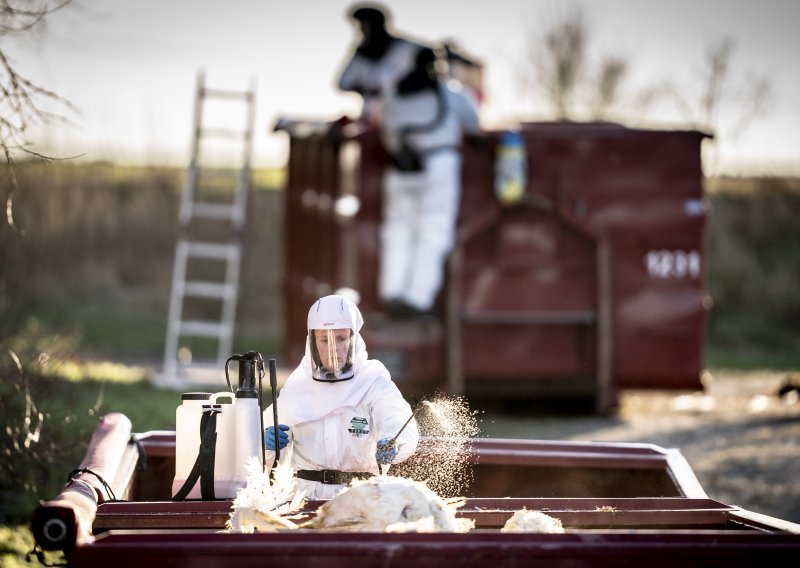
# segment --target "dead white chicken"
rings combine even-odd
[[[463,504],[463,500],[444,500],[422,483],[410,479],[388,476],[376,476],[366,480],[356,481],[320,507],[314,519],[310,520],[303,528],[352,531],[405,532],[466,532],[474,527],[473,520],[456,518],[455,510]]]
[[[226,532],[248,533],[273,531],[281,529],[295,529],[294,516],[302,507],[305,501],[303,492],[297,492],[295,478],[290,464],[278,464],[275,469],[274,481],[270,483],[269,472],[264,472],[259,461],[252,457],[246,464],[247,478],[246,487],[240,490],[233,502],[231,515],[226,524]]]
[[[515,512],[506,522],[500,532],[523,532],[546,533],[565,533],[564,529],[559,519],[537,511],[523,509]]]

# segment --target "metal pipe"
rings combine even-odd
[[[258,396],[259,424],[262,439],[260,444],[262,452],[262,462],[261,471],[264,472],[266,467],[266,453],[263,441],[264,424],[263,411],[264,413],[263,402],[263,389],[262,380],[264,373],[264,367],[263,358],[259,352],[257,364],[258,370],[258,385],[259,389]]]
[[[272,400],[274,430],[273,434],[275,438],[276,457],[272,467],[274,468],[276,463],[280,458],[280,445],[278,439],[279,424],[278,420],[277,399],[277,382],[276,359],[272,358],[269,360],[270,382]]]
[[[391,447],[395,444],[397,439],[419,410],[420,407],[417,407],[417,409],[413,411],[411,415],[397,433],[397,434],[384,444],[378,447],[382,450],[385,450]],[[423,403],[428,404],[427,401],[423,401]]]

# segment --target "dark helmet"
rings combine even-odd
[[[351,12],[351,17],[357,21],[369,24],[374,29],[381,29],[386,27],[387,17],[388,12],[385,7],[378,4],[370,3],[365,4],[360,4],[353,8]]]

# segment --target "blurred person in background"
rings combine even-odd
[[[381,253],[378,286],[379,296],[389,314],[401,317],[432,313],[436,299],[444,279],[444,264],[454,244],[461,189],[461,145],[464,134],[473,135],[480,131],[478,110],[474,100],[463,91],[456,81],[440,81],[440,66],[447,58],[439,58],[432,47],[393,35],[388,29],[386,9],[372,3],[354,7],[349,14],[360,29],[360,41],[345,66],[338,83],[339,89],[359,93],[363,98],[362,120],[380,130],[382,144],[392,159],[383,180],[383,222],[381,230]]]
[[[338,294],[319,298],[310,308],[307,319],[308,332],[304,358],[288,378],[277,400],[279,423],[276,438],[274,425],[264,431],[264,447],[270,451],[282,450],[281,459],[289,459],[296,473],[298,489],[311,499],[330,499],[353,480],[387,472],[390,464],[405,461],[416,449],[420,433],[410,407],[392,380],[389,372],[380,361],[369,359],[360,331],[363,321],[360,311],[352,301]],[[272,405],[264,411],[264,419],[272,420]]]

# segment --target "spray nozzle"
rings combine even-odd
[[[388,440],[384,443],[379,445],[379,450],[385,450],[390,448],[395,445],[397,439],[404,430],[408,425],[417,413],[421,407],[418,406],[412,413],[407,420],[396,434],[392,438]]]
[[[225,367],[225,373],[228,386],[230,392],[234,392],[230,380],[228,372],[228,366],[231,361],[238,361],[239,367],[237,398],[257,398],[256,383],[256,378],[262,378],[264,375],[264,364],[262,355],[256,351],[249,351],[243,354],[234,354],[226,360]]]

